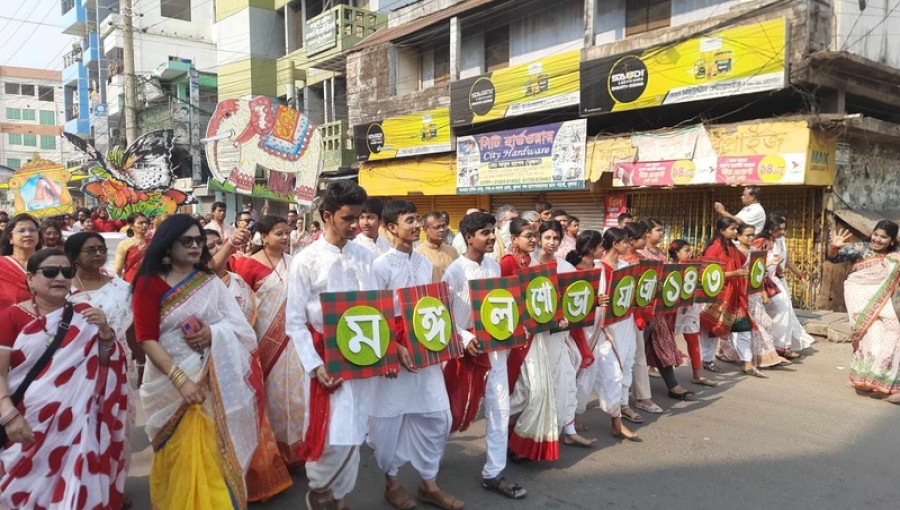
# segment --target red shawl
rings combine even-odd
[[[8,256],[0,257],[0,309],[31,299],[31,295],[28,289],[25,272],[19,265],[17,261]]]
[[[530,349],[533,336],[524,348],[510,349],[507,360],[508,380],[510,395],[514,392],[515,386],[521,372],[521,367],[524,362],[526,356]],[[500,264],[501,268],[501,276],[510,276],[520,272],[523,269],[529,267],[532,258],[526,254],[518,255],[508,254],[501,258]]]
[[[718,301],[706,307],[701,313],[700,320],[701,326],[715,336],[722,338],[727,338],[736,319],[747,316],[748,300],[746,290],[746,277],[734,276],[726,279],[724,288],[718,297]],[[746,260],[746,256],[732,244],[719,238],[710,245],[704,253],[704,257],[717,260],[722,264],[724,272],[731,272],[742,268]]]

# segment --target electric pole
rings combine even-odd
[[[126,140],[128,144],[133,143],[138,137],[136,108],[134,56],[133,25],[133,17],[132,0],[121,0],[123,23],[123,66],[125,85],[125,103],[124,107]]]

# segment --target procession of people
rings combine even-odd
[[[790,260],[784,235],[788,217],[763,210],[761,188],[746,186],[740,213],[714,204],[719,217],[703,247],[681,238],[665,243],[663,221],[622,214],[619,227],[591,231],[564,210],[544,202],[525,212],[506,205],[495,214],[471,209],[456,226],[443,211],[420,211],[410,201],[376,199],[351,180],[334,180],[321,194],[314,231],[304,231],[307,220],[292,210],[286,218],[246,208],[228,225],[225,203],[215,202],[209,218],[176,213],[159,220],[136,213],[119,223],[101,208],[50,222],[19,213],[8,220],[0,244],[0,508],[128,508],[133,502],[124,494],[137,408],[142,408],[154,457],[149,480],[153,508],[237,509],[278,496],[293,485],[291,472],[306,472],[308,509],[345,509],[358,480],[362,445],[369,447],[384,478],[383,498],[396,509],[411,509],[420,502],[448,510],[460,510],[467,504],[443,488],[440,470],[448,440],[484,415],[484,459],[478,482],[487,491],[516,501],[527,496],[527,488],[506,477],[507,462],[554,462],[565,448],[594,448],[595,441],[579,422],[587,412],[609,415],[611,436],[639,444],[643,413],[664,413],[658,399],[697,400],[699,388],[716,386],[724,363],[733,363],[748,377],[762,377],[808,353],[813,340],[795,315],[785,272],[807,279]],[[853,264],[844,291],[854,340],[849,383],[857,392],[900,404],[900,257],[897,222],[879,221],[870,239],[855,243],[847,230],[832,231],[826,258],[831,262]],[[536,271],[556,277],[597,277],[585,324],[547,307],[547,320],[529,322],[511,348],[497,347],[505,338],[484,339],[485,301],[471,282],[511,279]],[[689,265],[701,259],[722,269],[722,290],[706,300],[669,308],[632,305],[607,323],[617,274],[642,263]],[[334,310],[347,311],[354,302],[328,302],[352,295],[390,296],[384,329],[392,337],[374,347],[378,364],[389,359],[388,369],[347,378],[334,357]],[[458,342],[429,362],[416,362],[420,332],[406,322],[401,292],[413,288],[420,293],[437,283],[452,323],[439,331]],[[759,293],[747,290],[754,257],[761,257],[765,269]],[[414,492],[400,483],[397,475],[408,463],[421,480]],[[99,230],[128,233],[113,255]],[[650,376],[662,377],[667,392],[661,396],[651,391]],[[675,367],[690,363],[690,377],[677,379]],[[103,270],[112,255],[115,270]],[[600,410],[587,407],[596,398]]]

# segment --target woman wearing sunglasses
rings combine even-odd
[[[129,215],[127,219],[129,237],[118,244],[116,248],[114,266],[116,274],[128,282],[132,282],[142,262],[148,241],[147,234],[150,228],[149,219],[143,213],[136,212]]]
[[[246,508],[247,498],[244,480],[248,465],[258,443],[257,407],[254,390],[248,382],[251,377],[251,353],[256,347],[256,338],[234,298],[219,278],[208,270],[209,253],[201,225],[188,215],[177,214],[162,222],[153,236],[133,285],[133,303],[135,335],[151,362],[146,367],[140,393],[146,420],[146,430],[156,453],[150,475],[151,501],[153,508]]]
[[[124,453],[126,434],[127,383],[125,354],[102,310],[85,303],[69,304],[67,299],[75,270],[64,253],[57,249],[43,249],[27,260],[27,281],[33,296],[0,312],[0,422],[10,440],[0,454],[0,508],[121,508],[126,475]],[[52,354],[52,362],[40,361],[48,349]]]
[[[11,219],[0,236],[0,310],[30,298],[30,294],[26,282],[26,273],[25,269],[27,261],[41,246],[37,219],[27,214],[18,214]]]

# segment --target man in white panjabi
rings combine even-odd
[[[374,258],[376,258],[386,253],[391,247],[389,240],[379,234],[384,203],[381,199],[375,198],[368,198],[364,204],[359,219],[359,223],[360,233],[352,241],[364,247],[371,252]]]
[[[465,239],[463,235],[457,229],[457,234],[452,241],[451,245],[457,252],[461,256],[465,253],[467,248]],[[481,211],[477,208],[470,208],[466,210],[466,215]]]
[[[410,353],[399,337],[398,353],[402,367],[395,379],[390,376],[377,379],[377,390],[369,424],[369,443],[375,451],[375,461],[386,477],[385,498],[392,506],[401,510],[413,508],[416,504],[397,480],[399,469],[408,461],[423,479],[418,492],[420,499],[437,507],[458,510],[464,507],[463,502],[443,491],[435,482],[451,426],[451,416],[448,396],[440,364],[420,368],[414,366]],[[407,201],[395,200],[384,206],[383,217],[385,226],[392,234],[393,246],[388,252],[374,260],[373,269],[379,289],[394,291],[395,313],[401,313],[396,290],[432,283],[433,271],[431,264],[425,257],[413,250],[413,242],[418,239],[421,230],[415,205]]]
[[[305,428],[306,471],[310,489],[306,497],[308,509],[345,509],[344,497],[355,487],[359,462],[359,447],[365,440],[377,379],[343,381],[328,374],[322,358],[323,346],[323,321],[320,293],[328,292],[375,290],[377,286],[372,269],[373,258],[370,252],[351,241],[355,236],[358,218],[366,197],[365,191],[352,181],[341,180],[332,182],[324,193],[320,211],[325,228],[323,236],[301,252],[292,260],[287,283],[286,332],[294,343],[308,379]],[[318,403],[317,395],[329,400],[326,407]],[[328,408],[328,413],[316,412]]]
[[[442,279],[448,284],[452,302],[452,320],[469,359],[486,357],[473,333],[472,305],[469,290],[469,280],[499,277],[501,273],[499,263],[485,255],[493,251],[496,238],[494,230],[495,219],[491,214],[476,211],[464,217],[460,224],[459,236],[466,240],[467,250],[448,267]],[[486,355],[490,366],[484,390],[484,412],[486,424],[486,452],[487,460],[482,472],[482,487],[513,499],[522,499],[527,493],[524,488],[506,480],[503,474],[506,464],[510,411],[510,395],[507,368],[508,351],[493,351]],[[455,359],[445,370],[445,380],[450,372],[451,365],[462,365]],[[479,406],[477,401],[468,405]],[[454,424],[459,418],[454,415]]]
[[[741,196],[743,207],[737,214],[732,215],[725,209],[724,205],[718,202],[714,202],[714,209],[720,216],[734,219],[741,225],[752,225],[755,229],[755,233],[758,234],[762,231],[766,220],[766,213],[760,202],[761,190],[760,186],[746,186]]]

